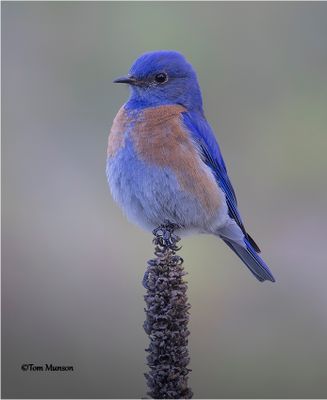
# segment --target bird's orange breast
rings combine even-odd
[[[114,157],[118,150],[124,146],[125,142],[126,131],[129,123],[129,118],[126,111],[123,106],[122,106],[114,119],[113,124],[111,128],[110,133],[108,138],[107,155],[109,158]]]
[[[148,108],[141,111],[127,111],[123,106],[116,115],[109,135],[107,152],[108,158],[113,158],[119,150],[124,147],[127,135],[132,141],[134,149],[138,157],[144,161],[157,167],[168,168],[174,173],[182,189],[191,194],[199,201],[209,214],[215,214],[222,203],[222,193],[209,167],[204,164],[195,143],[182,123],[181,114],[187,110],[179,105],[167,105],[158,107]]]
[[[182,123],[181,113],[187,111],[183,106],[176,105],[163,106],[145,109],[137,119],[131,131],[131,135],[135,150],[139,157],[147,162],[160,167],[168,167],[174,172],[180,185],[183,189],[196,197],[210,214],[216,213],[222,201],[222,194],[210,169],[205,165],[200,156],[196,145]]]

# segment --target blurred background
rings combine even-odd
[[[152,257],[151,235],[128,223],[112,199],[106,183],[105,168],[107,137],[114,116],[128,95],[128,88],[110,83],[114,78],[127,72],[132,61],[142,52],[158,49],[174,49],[183,52],[197,70],[204,97],[206,115],[217,133],[247,228],[259,244],[277,280],[276,284],[260,284],[222,242],[211,236],[186,237],[182,242],[191,304],[190,341],[191,366],[190,384],[197,398],[327,398],[327,234],[327,156],[327,3],[193,2],[2,2],[2,252],[2,317],[2,396],[14,398],[141,398],[146,392],[143,374],[146,370],[144,349],[149,343],[141,325],[145,319],[142,280],[147,259]],[[38,373],[20,371],[22,363],[74,365],[74,373]]]

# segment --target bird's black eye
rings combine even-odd
[[[155,75],[155,81],[158,83],[163,83],[167,81],[168,79],[168,77],[166,73],[157,73],[159,74]]]

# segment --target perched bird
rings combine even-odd
[[[156,51],[143,54],[134,62],[127,76],[118,78],[113,82],[129,84],[131,90],[129,99],[120,109],[113,122],[108,142],[106,174],[113,198],[122,208],[128,218],[147,229],[152,230],[167,221],[179,225],[179,233],[187,232],[212,234],[221,238],[239,257],[259,281],[268,280],[274,282],[274,278],[267,265],[259,255],[260,250],[245,228],[238,210],[236,196],[228,176],[226,166],[214,134],[204,115],[201,92],[195,71],[182,54],[175,51]]]

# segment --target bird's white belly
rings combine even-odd
[[[140,160],[134,150],[131,142],[127,140],[124,147],[119,150],[114,157],[108,158],[106,171],[109,184],[113,197],[122,208],[127,217],[132,221],[151,231],[166,220],[180,225],[184,231],[207,232],[215,232],[227,222],[227,208],[224,195],[220,192],[224,200],[215,215],[209,214],[194,195],[182,189],[173,171],[168,167],[158,167]]]

